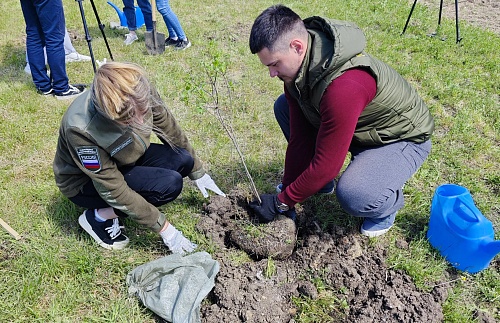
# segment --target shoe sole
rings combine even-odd
[[[87,59],[65,59],[65,62],[67,63],[80,62],[84,62],[92,60],[89,58]]]
[[[78,221],[80,226],[102,247],[109,250],[120,250],[125,248],[129,242],[128,237],[124,236],[128,239],[127,240],[110,245],[104,242],[96,235],[91,226],[88,222],[86,218],[85,212],[81,214]]]
[[[365,230],[362,228],[360,229],[360,233],[370,238],[372,238],[380,236],[388,232],[392,226],[391,227],[386,229],[375,231],[371,231]]]
[[[135,39],[129,42],[125,41],[124,42],[125,45],[128,46],[132,44],[133,43],[138,40],[138,39],[139,38]]]
[[[175,50],[179,50],[180,51],[185,50],[190,47],[191,47],[191,43],[190,42],[187,46],[180,48],[182,47],[175,47],[174,46]]]
[[[334,193],[335,191],[335,187],[329,191],[318,191],[318,194],[330,195]]]
[[[85,92],[85,89],[79,93],[70,95],[54,95],[56,96],[58,100],[69,100],[75,98],[79,96]]]
[[[374,230],[364,229],[363,226],[364,226],[366,222],[363,222],[360,229],[360,233],[370,238],[377,237],[382,235],[386,233],[394,226],[397,211],[396,213],[391,214],[388,219],[391,220],[390,216],[391,218],[392,216],[392,222],[387,223],[389,226],[383,229],[378,230]]]

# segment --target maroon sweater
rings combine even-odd
[[[320,103],[321,123],[319,129],[314,128],[305,117],[298,104],[290,95],[285,88],[285,94],[290,108],[290,138],[286,152],[283,182],[284,191],[278,195],[278,199],[291,207],[297,203],[303,201],[317,192],[330,181],[338,175],[343,165],[360,115],[369,102],[373,99],[376,93],[376,81],[370,73],[361,69],[353,69],[347,71],[339,77],[333,80],[324,93]]]

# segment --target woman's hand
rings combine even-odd
[[[194,181],[201,192],[206,199],[209,195],[207,191],[207,189],[211,190],[217,194],[225,197],[226,196],[218,187],[212,179],[207,173],[200,178]]]

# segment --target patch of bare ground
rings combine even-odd
[[[489,30],[498,35],[500,35],[500,0],[462,0],[458,2],[458,15],[459,23],[463,21],[482,28]],[[442,17],[446,17],[455,21],[455,1],[448,0],[443,2],[443,8]],[[431,8],[435,9],[436,17],[436,23],[438,18],[440,1],[438,0],[419,0],[418,3],[421,3]]]
[[[441,322],[443,318],[441,305],[447,297],[447,285],[437,286],[429,293],[418,290],[410,277],[401,271],[390,268],[386,265],[386,248],[369,245],[368,240],[357,232],[334,226],[325,231],[319,230],[314,216],[305,208],[297,209],[297,221],[283,217],[269,224],[259,224],[246,206],[249,198],[240,192],[233,190],[226,199],[215,195],[205,209],[206,214],[201,216],[197,228],[214,241],[218,250],[213,256],[221,265],[214,288],[201,308],[202,321],[210,323],[261,322],[293,322],[298,310],[291,300],[292,296],[308,299],[318,299],[323,291],[317,289],[311,281],[315,278],[321,279],[334,293],[333,298],[339,301],[329,315],[331,322],[373,322],[375,317],[379,322]],[[251,260],[240,264],[230,259],[235,249],[243,249],[249,255]],[[402,241],[397,244],[405,248],[406,242]],[[269,256],[273,267],[269,268]]]

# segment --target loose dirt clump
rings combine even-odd
[[[249,217],[248,198],[237,192],[233,192],[227,198],[216,196],[212,197],[211,202],[205,209],[209,218],[199,223],[198,229],[206,234],[210,238],[218,241],[219,245],[225,241],[243,250],[256,259],[266,258],[270,257],[274,259],[283,259],[287,258],[292,254],[296,240],[296,227],[294,221],[284,216],[280,216],[277,220],[265,225],[260,225],[257,219]],[[219,223],[225,228],[225,232],[212,232],[212,225]]]
[[[387,267],[385,260],[387,256],[384,248],[370,245],[368,240],[357,232],[340,227],[333,227],[324,232],[315,225],[315,217],[305,208],[297,209],[297,225],[290,219],[283,217],[269,224],[259,224],[247,206],[250,197],[241,192],[234,190],[228,194],[228,198],[212,197],[198,223],[198,229],[212,239],[218,249],[212,256],[221,263],[214,288],[201,308],[202,322],[215,323],[228,322],[293,322],[300,310],[291,299],[304,301],[325,297],[323,289],[318,289],[314,282],[319,280],[333,292],[329,299],[333,303],[327,321],[334,322],[441,322],[443,318],[441,306],[447,295],[446,287],[437,287],[429,293],[418,290],[410,277],[403,272]],[[240,261],[242,250],[249,256],[245,261]],[[403,241],[397,244],[404,248],[407,244]]]

